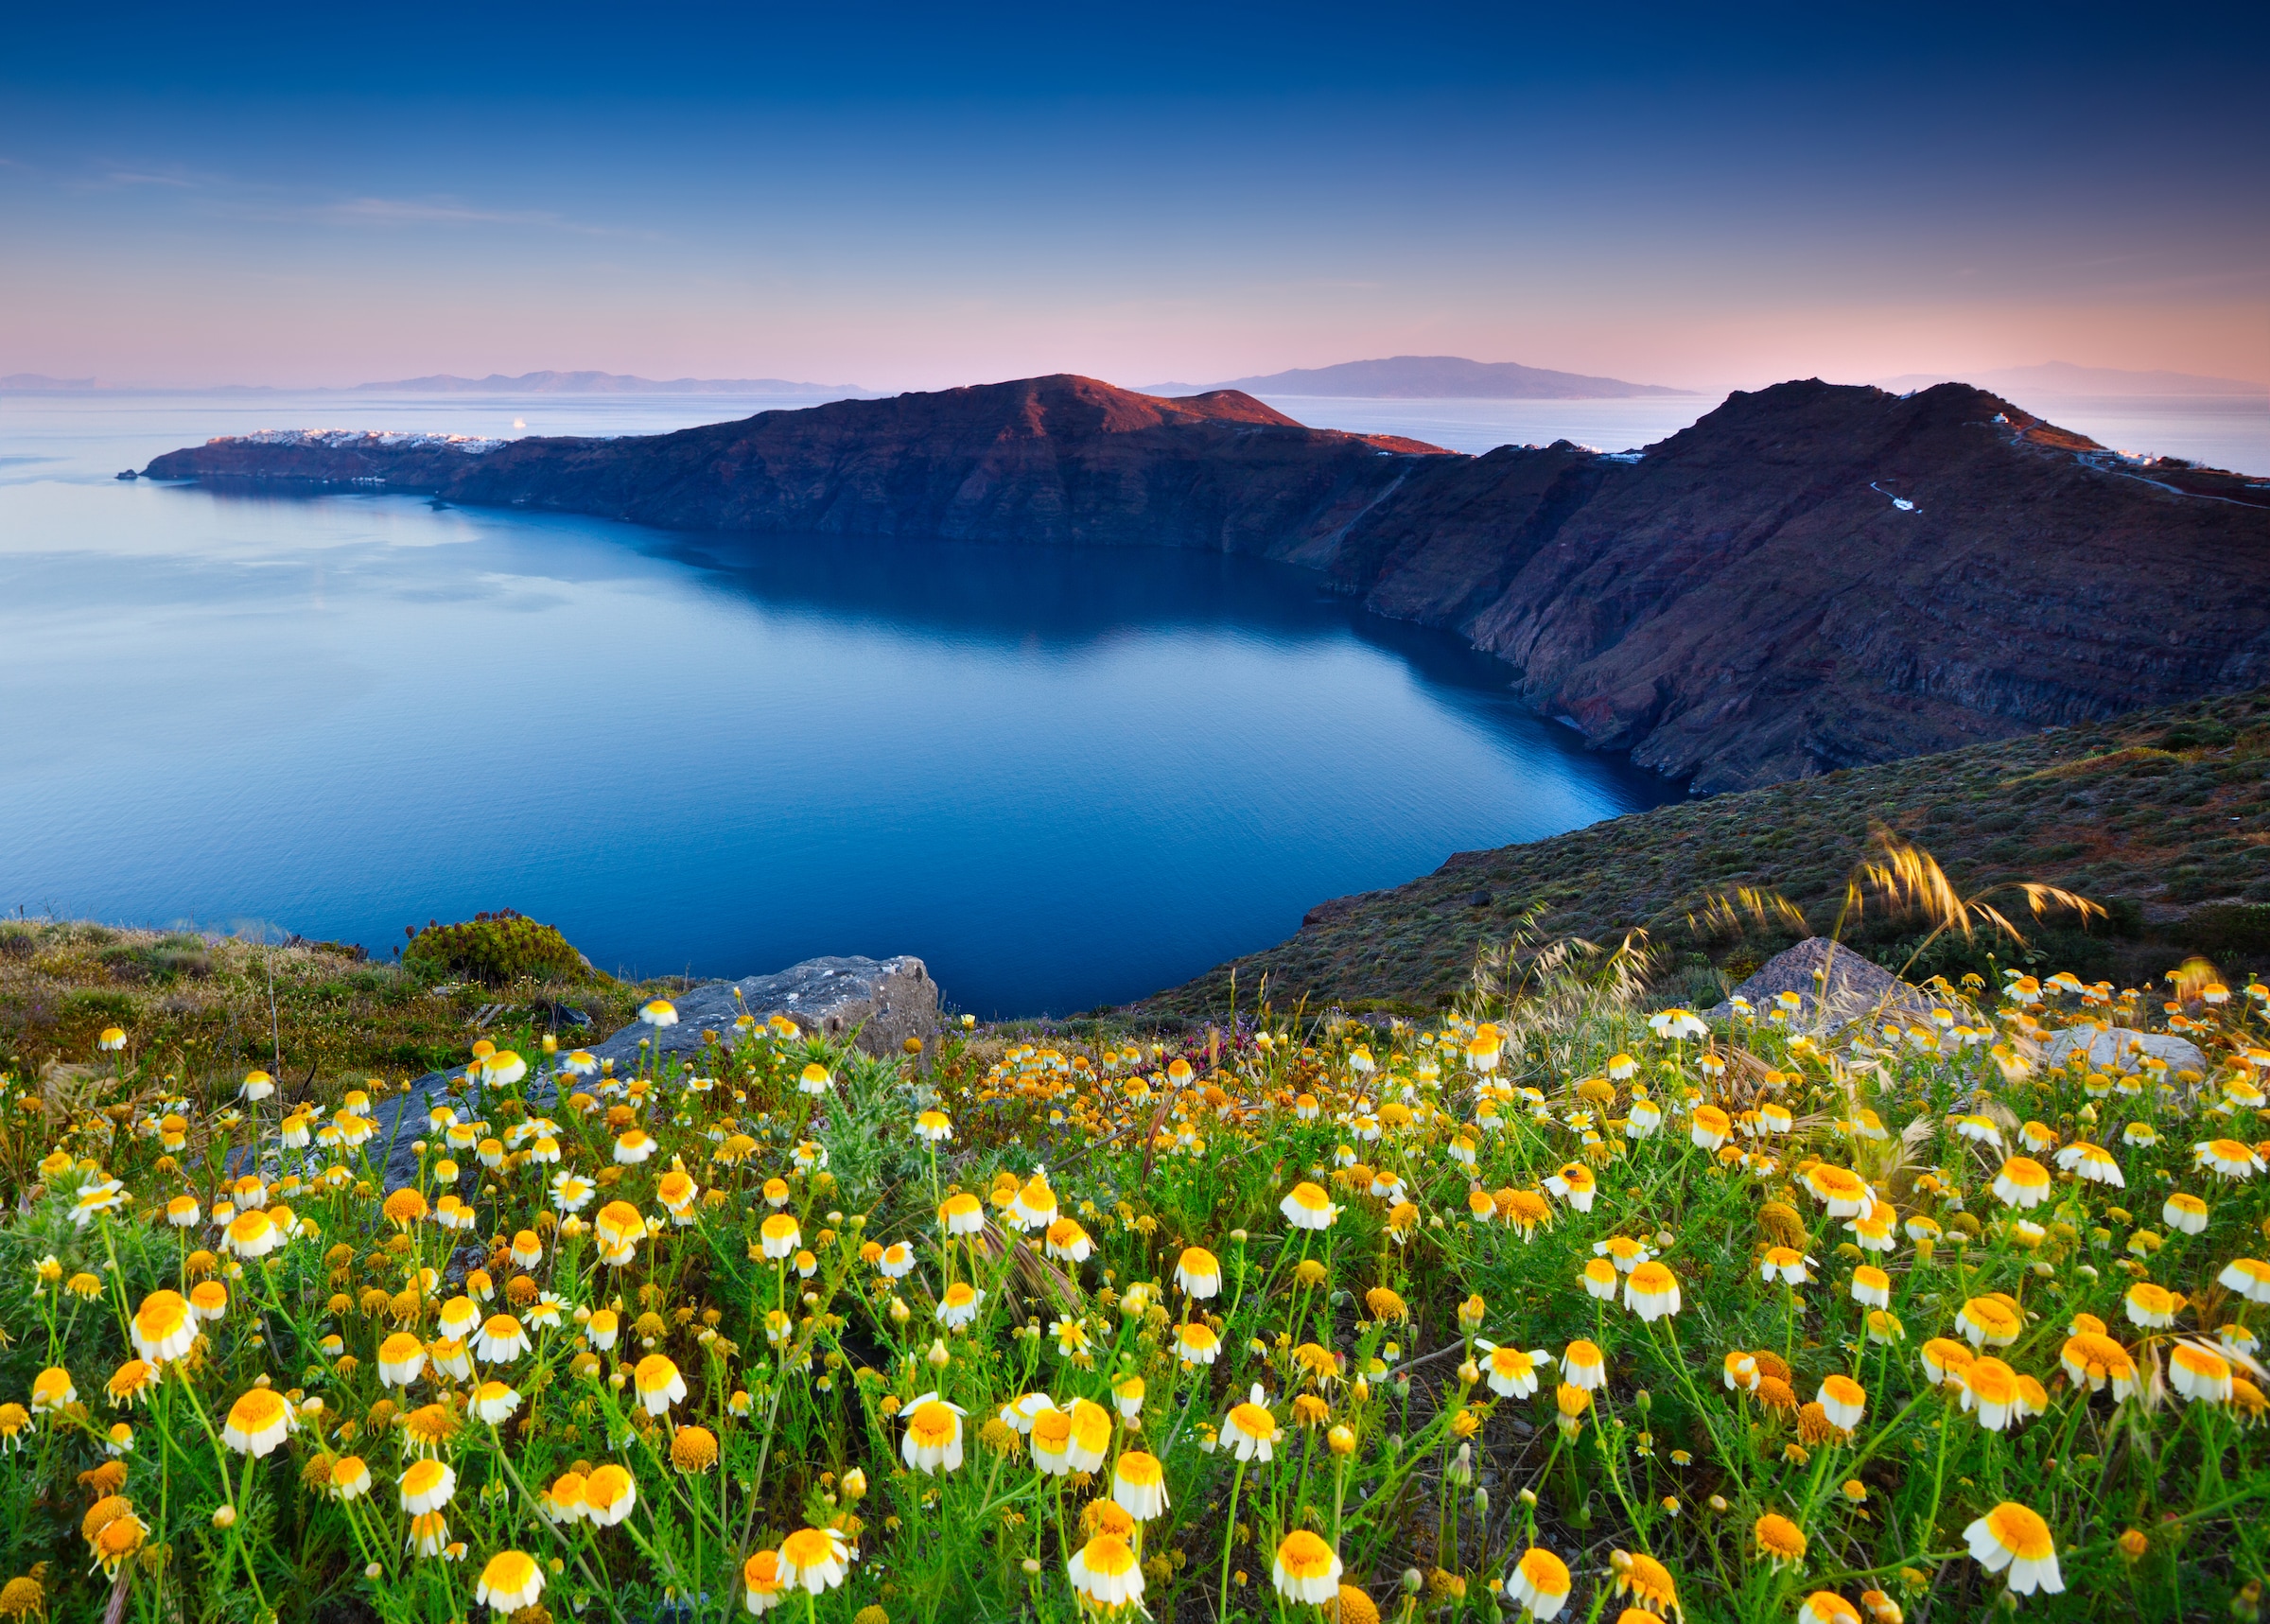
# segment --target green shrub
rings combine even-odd
[[[96,958],[114,978],[130,983],[150,981],[166,985],[183,978],[202,979],[214,973],[214,963],[207,944],[195,935],[174,934],[153,944],[132,945],[122,943],[102,949]]]
[[[2158,747],[2169,750],[2205,747],[2215,748],[2229,744],[2236,737],[2235,730],[2224,724],[2211,720],[2180,722],[2161,737]]]
[[[2195,909],[2181,924],[2170,928],[2170,934],[2181,947],[2217,959],[2227,958],[2246,968],[2270,964],[2270,905],[2221,904]]]
[[[581,955],[556,928],[534,921],[512,909],[478,914],[473,920],[445,926],[433,922],[422,930],[412,930],[403,954],[404,967],[426,980],[467,979],[497,987],[521,979],[581,978],[589,972]]]
[[[134,1000],[129,994],[93,989],[79,989],[68,993],[62,1001],[65,1019],[75,1024],[82,1023],[95,1026],[123,1024],[134,1018],[136,1011]]]

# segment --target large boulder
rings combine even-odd
[[[2083,1026],[2057,1031],[2042,1044],[2042,1064],[2052,1068],[2063,1066],[2077,1050],[2084,1053],[2092,1070],[2133,1073],[2141,1070],[2146,1056],[2164,1061],[2171,1080],[2188,1071],[2204,1079],[2209,1067],[2203,1052],[2189,1040],[2168,1034],[2143,1033],[2128,1028]]]
[[[703,984],[671,1000],[679,1014],[676,1024],[656,1029],[637,1021],[589,1050],[596,1057],[614,1060],[620,1071],[637,1061],[640,1040],[651,1039],[661,1056],[690,1054],[702,1048],[705,1029],[729,1037],[734,1021],[744,1012],[761,1021],[777,1012],[794,1021],[807,1033],[838,1041],[855,1034],[860,1047],[876,1056],[896,1052],[907,1037],[927,1035],[937,1026],[937,989],[921,959],[904,954],[888,960],[835,956],[809,959],[775,974]]]
[[[679,1021],[664,1028],[635,1022],[588,1050],[626,1073],[637,1067],[641,1039],[655,1042],[660,1058],[688,1055],[702,1048],[706,1029],[730,1042],[735,1019],[744,1012],[762,1022],[777,1012],[794,1020],[805,1033],[839,1041],[850,1037],[865,1051],[880,1056],[896,1053],[907,1038],[929,1035],[938,1024],[938,992],[922,960],[909,954],[887,959],[837,956],[812,958],[773,974],[701,984],[672,999]],[[377,1104],[373,1156],[383,1161],[388,1190],[415,1180],[419,1161],[413,1145],[424,1137],[427,1114],[434,1099],[445,1097],[448,1081],[463,1072],[444,1070],[418,1077],[401,1093]],[[539,1104],[556,1097],[550,1077],[531,1076],[525,1093]],[[479,1089],[469,1089],[461,1103],[477,1112],[480,1107]]]
[[[1735,996],[1747,999],[1761,1020],[1769,1016],[1781,993],[1795,992],[1800,1003],[1794,1024],[1812,1031],[1893,1013],[1928,1017],[1935,1004],[1930,996],[1854,952],[1825,937],[1811,937],[1775,955],[1707,1013],[1713,1024],[1733,1019]]]

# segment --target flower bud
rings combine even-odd
[[[227,1529],[234,1526],[237,1518],[236,1508],[228,1503],[218,1507],[212,1514],[211,1521],[215,1528]]]

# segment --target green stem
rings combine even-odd
[[[1231,1559],[1235,1537],[1237,1506],[1247,1462],[1241,1458],[1235,1469],[1225,1525],[1225,1530],[1218,1588],[1220,1598],[1217,1616],[1225,1621],[1229,1617],[1228,1592]]]

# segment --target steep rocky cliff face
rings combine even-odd
[[[1740,787],[1960,745],[2270,680],[2270,490],[2239,477],[2162,464],[2136,467],[1982,391],[1948,384],[1907,397],[1807,380],[1742,395],[1634,459],[1560,445],[1460,458],[1412,441],[1309,429],[1235,390],[1168,400],[1058,376],[782,412],[654,437],[473,444],[321,438],[217,441],[153,461],[151,477],[366,485],[686,528],[1085,545],[1174,545],[1258,554],[1314,568],[1380,613],[1454,629],[1511,664],[1529,704],[1706,791]]]
[[[1330,568],[1380,611],[1452,626],[1519,669],[1525,697],[1648,764],[1713,791],[1800,777],[2258,684],[2270,670],[2270,493],[2238,478],[2185,469],[2134,468],[1982,392],[1949,384],[1908,397],[1806,381],[1742,395],[1629,463],[1568,448],[1508,450],[1428,472],[1353,527]]]

